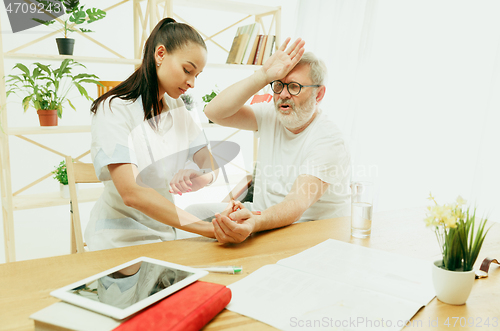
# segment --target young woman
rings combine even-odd
[[[195,85],[195,80],[205,66],[207,53],[203,39],[191,26],[166,18],[157,24],[145,44],[142,64],[131,76],[115,88],[98,98],[92,105],[92,157],[97,176],[105,184],[104,192],[92,210],[90,220],[85,232],[85,239],[90,251],[176,239],[176,228],[214,238],[213,226],[176,207],[172,195],[199,190],[215,181],[214,165],[203,133],[194,122],[185,108],[180,96]],[[188,160],[192,160],[201,170],[183,169]]]

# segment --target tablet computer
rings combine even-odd
[[[51,295],[69,303],[121,320],[158,301],[190,284],[209,273],[206,271],[145,257],[141,257],[51,292]]]

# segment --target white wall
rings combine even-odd
[[[497,128],[500,118],[499,86],[500,82],[500,22],[498,18],[500,3],[496,1],[340,1],[301,1],[297,32],[308,41],[306,46],[325,60],[329,68],[329,83],[323,108],[348,135],[352,143],[355,169],[376,167],[377,171],[368,175],[377,183],[378,199],[375,208],[381,210],[428,205],[427,197],[430,191],[442,203],[453,201],[459,194],[471,202],[477,204],[481,213],[489,213],[491,219],[499,221],[500,215],[498,208],[500,177],[498,172],[500,133]],[[312,24],[313,19],[322,24]]]

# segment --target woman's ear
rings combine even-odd
[[[166,49],[164,45],[160,45],[156,47],[155,52],[155,60],[157,64],[161,64],[167,52],[166,53]]]

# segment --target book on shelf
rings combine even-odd
[[[265,63],[268,58],[272,55],[275,45],[275,39],[276,39],[275,35],[269,35],[264,49],[264,54],[261,65],[262,64]]]
[[[246,62],[246,64],[251,65],[253,65],[257,48],[260,39],[258,38],[261,36],[257,35],[254,39],[252,48],[251,49],[249,56]]]
[[[256,49],[254,58],[252,63],[253,65],[257,65],[260,54],[262,50],[262,46],[264,39],[264,35],[258,35],[258,41]]]
[[[235,63],[236,56],[238,52],[240,45],[242,37],[241,35],[238,35],[234,37],[231,48],[229,52],[228,57],[226,62],[227,64],[231,64]]]
[[[243,64],[247,64],[248,61],[251,55],[255,41],[260,29],[260,27],[257,23],[253,23],[248,27],[249,31],[248,30],[249,37],[244,54],[242,61],[239,63]]]
[[[241,26],[238,28],[226,61],[227,64],[246,64],[251,53],[253,44],[256,37],[259,31],[259,27],[257,23],[252,23],[252,24]]]
[[[58,302],[37,312],[29,317],[35,321],[35,331],[58,331],[79,330],[100,331],[165,330],[199,330],[224,309],[231,299],[231,291],[224,285],[199,281],[192,284],[125,320],[117,320],[65,302]]]
[[[261,39],[262,42],[258,46],[258,48],[255,61],[254,60],[254,64],[259,65],[263,64],[262,63],[263,57],[264,57],[265,47],[267,43],[268,35],[263,35]]]
[[[233,63],[236,64],[241,64],[242,62],[246,47],[246,46],[248,42],[249,36],[247,33],[244,33],[239,36],[240,39],[239,44],[239,46]]]

